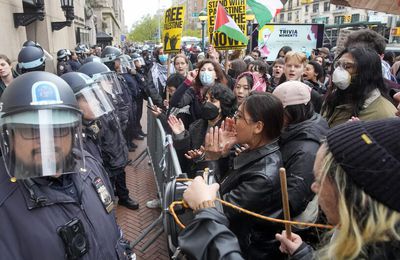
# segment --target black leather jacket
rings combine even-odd
[[[198,211],[194,218],[179,235],[179,245],[185,254],[191,259],[213,260],[217,259],[230,260],[236,260],[243,259],[241,251],[238,243],[238,239],[227,227],[229,223],[225,216],[219,212],[214,208],[209,208]],[[357,258],[358,259],[385,260],[389,260],[400,259],[400,241],[389,241],[387,242],[381,242],[366,246],[364,255]],[[304,243],[298,249],[290,258],[293,260],[306,260],[317,259],[314,254],[312,247]],[[264,258],[267,259],[276,259],[274,258]]]
[[[274,217],[281,217],[282,211],[282,206],[279,173],[279,169],[282,165],[281,155],[277,141],[276,141],[257,149],[248,151],[241,154],[233,160],[233,165],[232,170],[228,173],[226,178],[222,180],[220,192],[224,200],[254,212],[260,213],[267,216]],[[230,208],[225,207],[224,212],[230,222],[230,228],[239,239],[240,246],[247,259],[266,259],[266,257],[273,257],[273,259],[279,259],[280,254],[278,248],[279,244],[274,239],[276,233],[282,231],[282,226],[263,221],[260,221]]]

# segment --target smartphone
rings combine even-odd
[[[155,111],[156,111],[152,106],[148,105],[146,105],[150,110]]]

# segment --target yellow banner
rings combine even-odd
[[[215,31],[214,30],[215,19],[218,1],[223,5],[225,9],[235,22],[245,35],[247,35],[246,7],[246,0],[209,0],[207,4],[208,24],[208,31],[209,41],[216,49],[221,50],[243,49],[247,46],[241,42],[232,39],[226,36],[224,33]]]
[[[163,41],[163,45],[164,53],[176,53],[180,50],[182,34],[183,30],[185,13],[185,6],[176,6],[170,8],[165,11],[164,22],[164,28],[162,37]]]

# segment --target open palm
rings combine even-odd
[[[181,119],[176,118],[176,116],[171,115],[168,119],[168,123],[171,128],[171,129],[175,135],[177,135],[185,131],[185,128],[183,123]]]

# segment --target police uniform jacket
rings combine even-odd
[[[86,167],[87,171],[69,175],[75,188],[70,190],[57,190],[48,185],[41,185],[46,179],[41,178],[35,179],[37,190],[36,197],[46,198],[39,203],[35,202],[22,181],[12,183],[4,167],[3,160],[0,160],[0,228],[1,232],[0,239],[0,259],[38,259],[43,260],[66,259],[64,243],[56,230],[74,218],[81,220],[88,240],[89,250],[79,259],[125,259],[124,250],[119,243],[120,237],[120,230],[116,222],[114,210],[107,212],[92,182],[97,177],[101,178],[112,199],[113,193],[105,171],[97,161],[87,153],[85,153]]]

